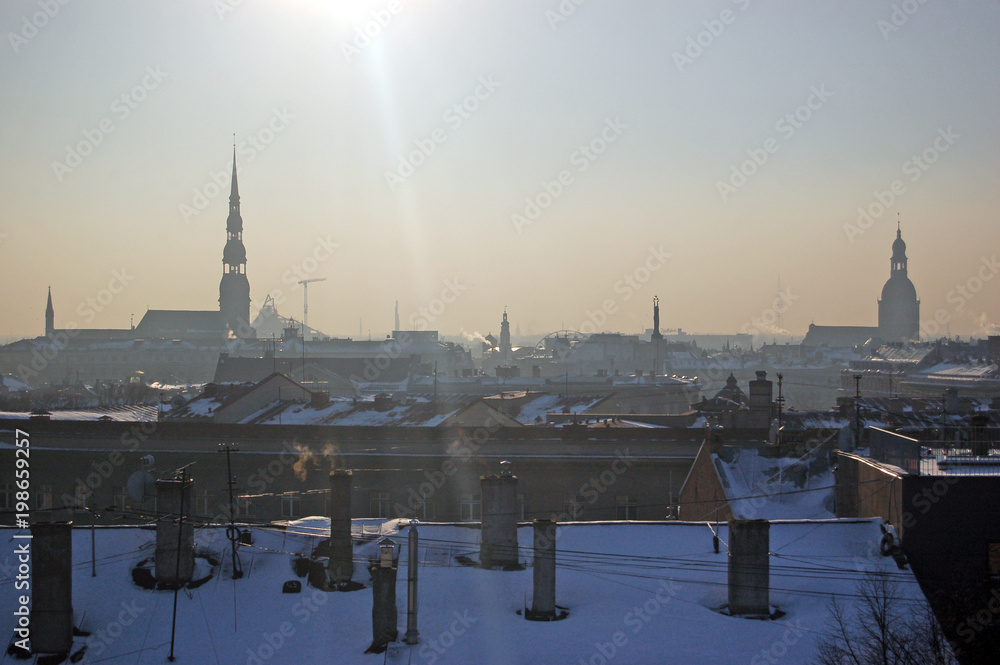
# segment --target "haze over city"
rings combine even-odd
[[[789,335],[804,335],[808,324],[873,325],[899,219],[924,322],[939,317],[941,334],[985,336],[997,321],[996,187],[1000,5],[968,2],[853,3],[657,2],[426,3],[219,0],[215,3],[5,2],[0,9],[4,40],[0,62],[0,187],[5,205],[0,240],[6,294],[3,338],[40,336],[47,288],[51,285],[58,326],[124,328],[152,309],[211,309],[217,306],[234,138],[253,313],[270,293],[284,316],[302,316],[301,278],[327,278],[310,289],[309,324],[330,335],[383,337],[393,329],[393,305],[398,300],[402,328],[427,327],[448,334],[497,332],[503,307],[524,336],[593,323],[596,329],[638,333],[651,327],[651,300],[659,295],[662,327],[697,332],[783,332],[751,323],[772,307],[779,279],[789,298],[781,326]]]

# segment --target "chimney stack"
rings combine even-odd
[[[772,382],[766,379],[766,371],[757,370],[755,374],[757,378],[749,382],[749,427],[763,429],[770,428],[772,415],[772,402],[773,386]]]
[[[50,523],[36,523],[31,525],[31,558],[32,564],[31,617],[30,621],[31,631],[30,642],[33,653],[65,653],[71,651],[73,635],[72,584],[72,522],[55,522]]]
[[[548,519],[536,519],[533,523],[533,547],[534,551],[533,574],[533,600],[530,612],[526,612],[526,617],[533,620],[553,620],[556,616],[555,596],[556,592],[556,521]]]
[[[518,565],[517,518],[517,477],[510,473],[510,462],[501,462],[502,469],[500,475],[481,476],[481,502],[482,512],[480,561],[482,566],[488,568],[500,568]]]
[[[366,653],[383,653],[388,645],[398,638],[396,596],[397,563],[395,556],[395,545],[391,540],[386,539],[380,543],[380,557],[370,566],[373,594],[373,607],[372,611],[373,641]]]
[[[733,616],[770,617],[769,588],[769,522],[765,520],[729,520],[728,524],[729,540],[728,581],[729,613]]]
[[[353,473],[348,470],[335,470],[329,474],[330,490],[330,542],[329,577],[332,584],[341,585],[351,581],[353,574],[353,546],[351,534],[351,495],[353,483]]]
[[[157,508],[161,516],[157,522],[155,560],[155,577],[158,585],[169,586],[181,586],[192,580],[194,568],[194,534],[193,523],[191,519],[191,494],[192,480],[172,479],[156,480]]]

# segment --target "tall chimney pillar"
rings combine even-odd
[[[510,462],[501,462],[502,469],[500,475],[481,476],[481,502],[482,512],[480,561],[482,566],[488,568],[501,568],[507,566],[516,566],[518,562],[517,521],[517,477],[510,474]]]
[[[769,589],[769,522],[765,520],[730,520],[728,523],[729,531],[728,590],[729,600],[729,613],[734,616],[770,616]]]
[[[65,653],[71,651],[73,632],[72,588],[72,522],[56,522],[31,524],[31,539],[32,580],[30,625],[31,629],[30,644],[34,653]]]
[[[351,535],[351,495],[353,484],[353,473],[348,470],[335,470],[329,474],[330,490],[330,546],[329,573],[330,581],[338,585],[350,582],[353,575],[353,547]]]
[[[192,579],[194,568],[194,534],[193,523],[190,517],[192,512],[191,495],[192,480],[172,479],[156,480],[157,509],[161,516],[157,522],[155,560],[155,579],[159,585],[169,586],[184,585]]]

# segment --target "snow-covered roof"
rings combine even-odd
[[[806,517],[814,519],[830,519],[836,517],[833,510],[834,492],[834,475],[824,451],[819,449],[800,458],[786,457],[771,457],[762,455],[760,448],[724,446],[712,458],[734,516],[740,519],[790,519]]]
[[[238,549],[245,577],[232,581],[229,546],[222,527],[200,528],[194,536],[203,571],[216,562],[211,580],[177,595],[175,654],[179,663],[366,664],[388,662],[449,664],[618,662],[676,664],[705,663],[746,665],[757,654],[780,654],[784,663],[806,663],[813,658],[828,621],[830,600],[835,598],[851,612],[862,604],[854,587],[865,570],[881,571],[896,583],[899,600],[915,613],[928,607],[913,574],[879,554],[880,520],[789,521],[772,523],[770,531],[770,603],[786,614],[774,620],[735,619],[719,611],[727,602],[727,528],[720,526],[721,553],[713,552],[712,533],[705,523],[561,523],[557,536],[556,605],[568,609],[568,618],[550,623],[526,621],[520,613],[532,600],[531,526],[521,526],[517,533],[525,570],[499,571],[461,565],[456,557],[477,555],[480,532],[476,525],[419,524],[419,645],[391,644],[388,658],[363,654],[372,641],[372,594],[366,562],[378,552],[377,536],[388,536],[402,546],[396,581],[397,628],[401,639],[406,629],[407,562],[404,550],[409,527],[401,524],[368,525],[367,538],[356,538],[354,580],[369,587],[351,592],[322,592],[295,575],[293,560],[310,555],[330,526],[324,518],[309,518],[280,528],[253,527],[253,544]],[[155,531],[133,527],[96,528],[97,577],[90,577],[90,536],[83,528],[73,532],[73,604],[75,625],[91,635],[74,637],[73,653],[88,644],[87,661],[116,665],[161,664],[169,653],[174,592],[146,590],[134,584],[131,569],[154,555]],[[0,594],[1,629],[12,635],[16,593]],[[287,580],[301,580],[301,593],[281,593]]]

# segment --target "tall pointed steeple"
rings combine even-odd
[[[240,200],[238,190],[235,144],[234,143],[232,180],[227,223],[227,242],[225,246],[223,258],[224,269],[220,287],[220,311],[229,329],[239,337],[254,337],[253,331],[249,324],[250,289],[246,271],[246,251],[242,240],[243,222],[240,211]]]
[[[48,288],[48,295],[47,304],[45,312],[45,336],[50,337],[54,334],[54,311],[51,293],[51,285]]]

